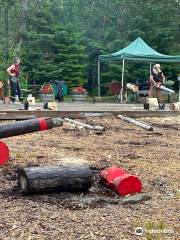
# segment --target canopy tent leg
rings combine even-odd
[[[102,96],[101,95],[100,86],[100,61],[98,59],[98,97]]]
[[[151,75],[152,63],[151,61],[150,64],[150,75]]]
[[[122,73],[121,86],[120,95],[119,93],[118,101],[120,99],[121,104],[123,101],[123,95],[124,81],[124,71],[125,63],[125,59],[123,59],[122,69]]]
[[[179,78],[179,111],[180,109],[180,76]]]

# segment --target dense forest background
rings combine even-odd
[[[175,55],[180,54],[180,0],[76,0],[0,0],[0,80],[7,80],[6,69],[12,62],[13,56],[19,56],[21,59],[21,79],[24,84],[27,79],[30,86],[33,83],[40,85],[51,80],[65,80],[68,84],[70,91],[73,87],[82,85],[86,87],[90,93],[97,94],[97,63],[98,55],[111,53],[119,50],[127,45],[138,37],[142,37],[149,45],[161,53]],[[125,70],[125,81],[128,82],[146,81],[149,73],[149,64],[141,62],[127,62]],[[105,83],[121,79],[121,72],[122,62],[102,64],[102,83],[103,93],[106,93]],[[167,79],[173,81],[173,85],[174,89],[178,89],[177,74],[180,73],[179,64],[162,64],[162,68]]]

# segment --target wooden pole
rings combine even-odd
[[[77,125],[79,125],[85,128],[93,130],[100,132],[104,131],[106,129],[104,127],[98,126],[94,126],[83,123],[78,121],[67,118],[64,118],[64,121]]]
[[[138,121],[134,119],[120,115],[117,116],[117,117],[125,121],[133,124],[147,130],[152,131],[153,131],[153,127],[149,125],[147,125],[144,123]]]
[[[18,186],[20,191],[24,194],[36,193],[55,192],[76,192],[87,191],[91,187],[92,183],[92,172],[88,166],[84,165],[75,165],[71,166],[53,166],[35,167],[25,168],[19,169],[18,174]]]

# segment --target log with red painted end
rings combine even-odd
[[[105,169],[100,172],[100,175],[101,179],[105,180],[105,184],[108,185],[112,184],[111,183],[115,178],[120,176],[126,174],[125,170],[116,166],[111,166],[113,167],[107,168]]]
[[[125,170],[115,166],[113,166],[113,167],[105,169],[100,172],[100,177],[102,180],[103,184],[115,191],[120,195],[123,196],[130,194],[138,193],[141,192],[142,188],[142,184],[140,180],[137,176],[126,173],[126,171]]]
[[[9,148],[8,147],[4,142],[0,141],[0,166],[3,165],[7,164],[6,163],[9,159]]]
[[[110,187],[119,194],[119,195],[124,196],[129,194],[140,193],[142,189],[142,185],[140,180],[137,176],[128,174],[124,174],[119,177],[115,178],[111,183]]]
[[[18,184],[20,191],[24,194],[42,193],[51,192],[78,192],[87,191],[91,187],[92,183],[92,172],[88,166],[84,165],[75,165],[73,166],[55,166],[35,167],[23,168],[18,171]]]
[[[28,120],[20,121],[12,123],[4,124],[0,125],[0,139],[5,138],[22,135],[24,134],[36,132],[51,129],[55,127],[59,127],[63,125],[63,120],[60,118],[35,118],[37,119],[32,119]]]

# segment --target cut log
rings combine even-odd
[[[153,127],[144,123],[138,121],[134,119],[120,115],[117,116],[117,117],[125,121],[133,124],[147,130],[152,131],[153,131]]]
[[[138,90],[138,86],[133,84],[127,83],[127,85],[126,85],[128,89],[132,90],[132,91],[137,93],[139,89]]]
[[[82,165],[78,166],[74,165],[72,166],[56,166],[34,167],[26,168],[18,170],[18,184],[20,191],[24,194],[36,193],[57,192],[76,192],[87,191],[91,187],[92,183],[92,172],[88,166]]]
[[[130,194],[138,193],[141,192],[142,188],[142,185],[140,180],[137,176],[126,173],[125,170],[115,166],[108,168],[101,171],[100,174],[100,178],[102,179],[102,183],[109,188],[117,192],[119,195],[124,196]]]
[[[48,104],[47,108],[50,110],[57,111],[58,110],[58,106],[57,102],[48,102]]]
[[[64,118],[64,121],[77,125],[81,126],[88,129],[94,130],[100,132],[104,131],[106,129],[104,127],[98,126],[94,126],[87,124],[74,120],[68,118]]]
[[[63,125],[63,120],[60,118],[36,118],[38,119],[33,119],[16,122],[12,123],[4,124],[0,125],[0,139],[5,138],[22,135],[24,134],[31,133],[39,131],[42,131],[54,128],[55,127],[59,127]]]
[[[158,110],[159,108],[159,106],[157,98],[152,98],[148,97],[147,102],[148,105],[149,103],[149,107],[148,110]]]
[[[169,106],[170,111],[171,110],[175,110],[176,111],[180,110],[180,103],[178,102],[174,102],[176,103],[171,103]]]
[[[0,141],[0,166],[5,164],[9,159],[9,151],[8,147],[4,142]]]

